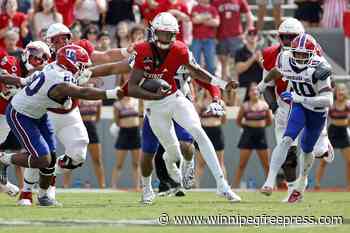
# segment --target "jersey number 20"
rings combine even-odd
[[[302,82],[292,82],[293,88],[293,89],[298,95],[308,97],[314,97],[316,94],[311,84]]]
[[[45,76],[43,72],[41,72],[37,74],[34,74],[33,81],[30,85],[25,88],[25,91],[28,96],[32,96],[37,93],[44,83],[45,81]]]

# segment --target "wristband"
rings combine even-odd
[[[123,57],[127,58],[131,55],[130,54],[127,49],[128,48],[121,48],[121,50],[120,51]]]
[[[212,81],[211,79],[210,84],[217,86],[224,90],[226,89],[227,81],[220,79],[216,78],[212,78]]]
[[[117,94],[120,89],[121,91],[121,88],[120,87],[116,87],[115,89],[106,90],[105,92],[107,99],[118,99],[118,98]]]

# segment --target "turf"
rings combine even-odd
[[[155,220],[163,213],[167,213],[170,217],[185,215],[200,215],[204,216],[213,215],[237,215],[246,216],[255,215],[302,216],[343,216],[347,224],[334,226],[291,226],[285,228],[280,226],[242,227],[227,226],[223,227],[185,226],[167,226],[118,224],[114,225],[102,224],[76,225],[64,224],[57,226],[50,225],[40,226],[23,226],[7,227],[0,223],[0,232],[9,232],[13,233],[22,232],[48,232],[52,233],[59,232],[136,232],[140,233],[147,232],[202,232],[230,232],[234,230],[240,232],[296,232],[350,232],[350,226],[348,221],[350,217],[350,193],[335,192],[325,193],[320,192],[306,193],[304,202],[293,205],[284,204],[279,202],[285,193],[276,193],[271,197],[267,198],[256,192],[246,192],[239,194],[243,199],[243,203],[235,204],[229,203],[212,193],[202,192],[189,192],[186,197],[180,198],[175,197],[157,198],[155,203],[150,206],[144,206],[139,203],[140,193],[128,192],[120,192],[116,193],[66,193],[58,194],[57,199],[63,203],[62,207],[49,208],[35,207],[17,207],[14,200],[0,194],[0,222],[16,220],[29,220],[34,223],[38,221],[50,221],[54,222],[58,220],[64,221],[73,220],[145,220]]]

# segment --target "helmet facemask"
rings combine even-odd
[[[51,51],[54,52],[58,51],[59,49],[69,44],[71,39],[71,35],[69,34],[59,34],[61,35],[57,35],[50,38],[48,40],[50,48]]]
[[[314,55],[314,52],[310,50],[303,50],[293,49],[291,50],[292,54],[292,62],[297,68],[302,69],[309,65],[310,64],[312,59]]]
[[[168,31],[155,30],[154,33],[154,40],[158,48],[165,50],[170,48],[173,43],[175,42],[176,38],[176,32]]]

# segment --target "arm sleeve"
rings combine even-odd
[[[221,97],[221,93],[219,88],[216,86],[212,86],[214,85],[209,84],[197,79],[195,79],[195,82],[200,86],[204,88],[209,91],[210,95],[214,98],[219,98]]]

